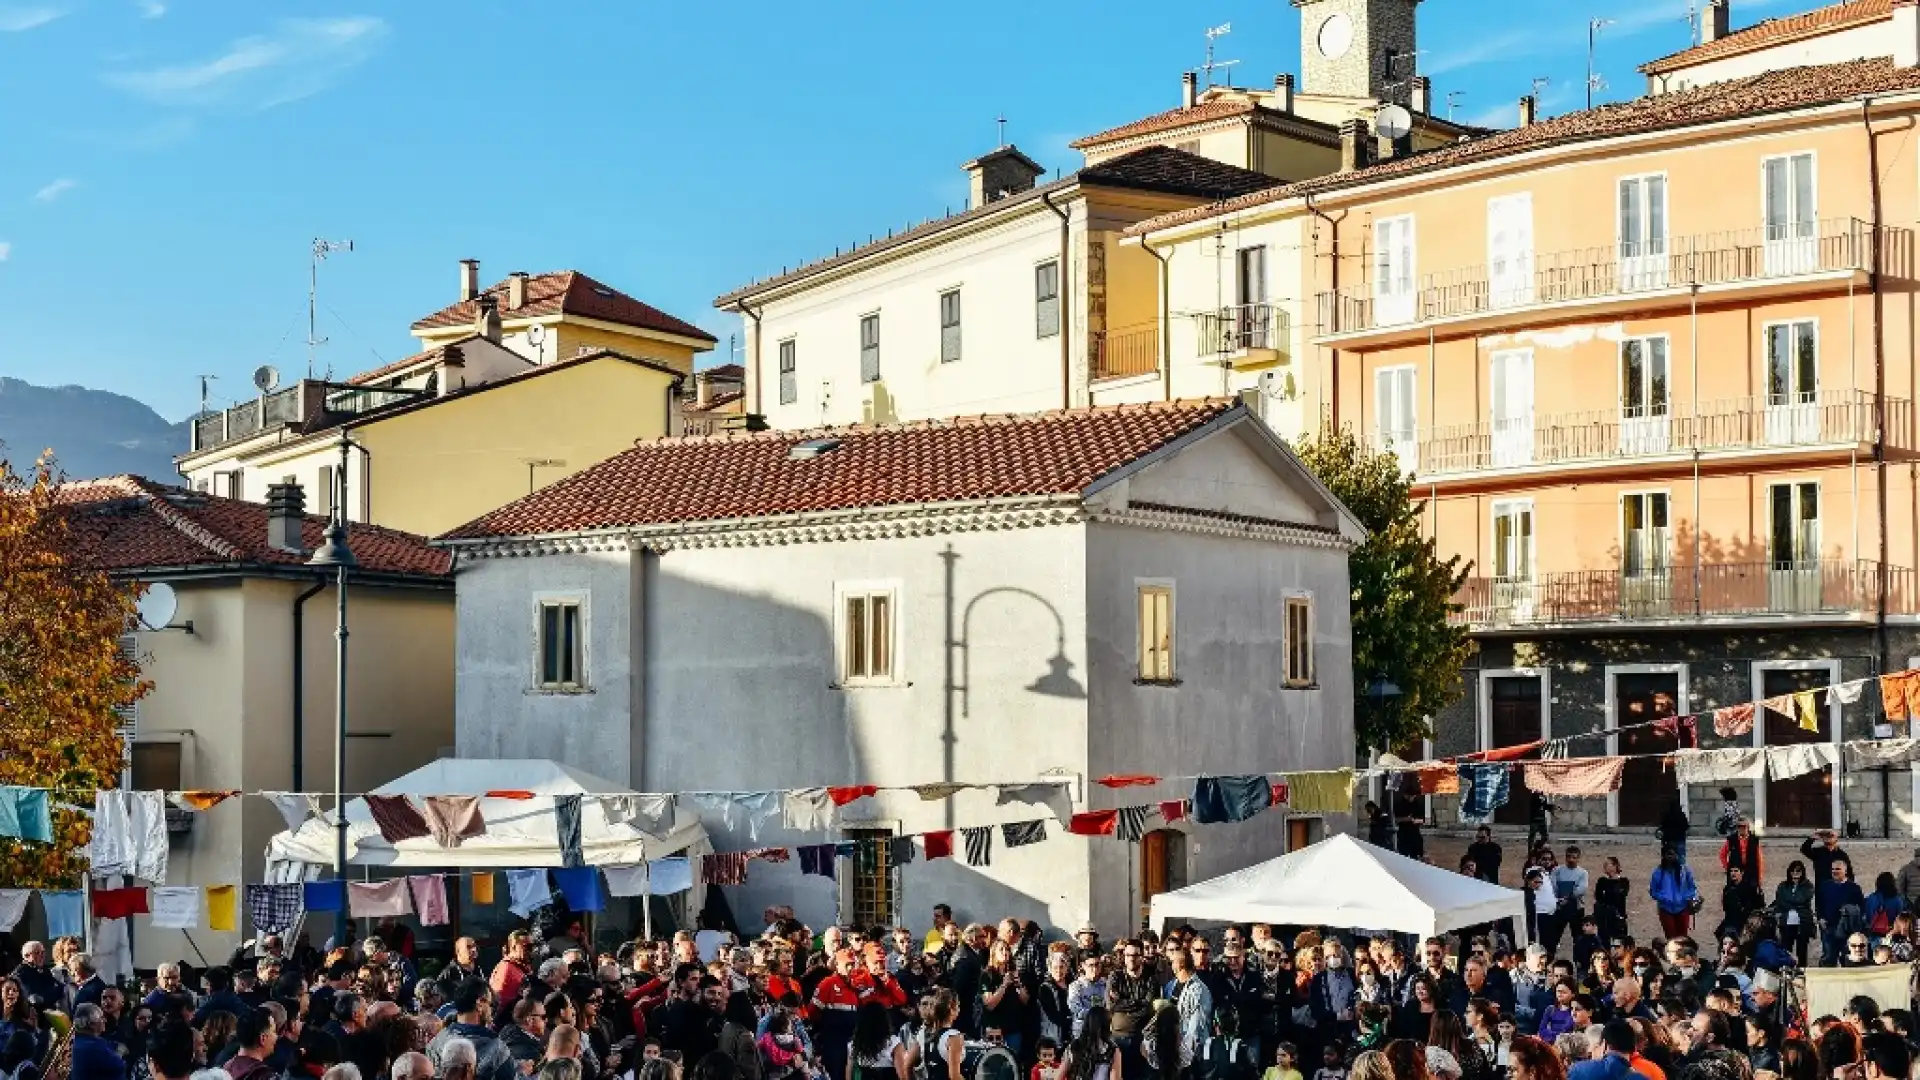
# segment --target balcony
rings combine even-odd
[[[373,388],[303,379],[294,385],[234,404],[223,410],[201,413],[191,420],[189,453],[197,453],[234,443],[287,424],[313,429],[343,422],[368,413],[431,395],[427,390]]]
[[[1245,304],[1229,306],[1218,310],[1191,313],[1195,323],[1199,357],[1204,358],[1220,358],[1234,368],[1255,368],[1286,362],[1290,344],[1291,329],[1285,308],[1270,304]]]
[[[1667,623],[1743,619],[1850,621],[1871,619],[1877,610],[1882,564],[1866,560],[1822,560],[1805,562],[1678,565],[1637,571],[1595,570],[1548,573],[1528,580],[1491,577],[1469,578],[1454,600],[1461,607],[1449,621],[1480,631],[1608,624]],[[1915,570],[1886,566],[1889,612],[1911,612],[1914,598]]]
[[[1377,282],[1316,294],[1319,339],[1364,340],[1424,337],[1429,328],[1454,327],[1466,332],[1542,309],[1587,305],[1632,307],[1665,294],[1683,296],[1695,288],[1714,290],[1732,286],[1773,284],[1790,292],[1793,284],[1821,286],[1870,269],[1876,230],[1856,218],[1839,218],[1786,227],[1760,227],[1560,251],[1526,253],[1511,262],[1462,267],[1421,277],[1400,290],[1380,291]],[[1908,261],[1909,232],[1884,226],[1879,230],[1883,264]]]
[[[1399,445],[1418,478],[1428,479],[1513,470],[1541,471],[1558,466],[1639,461],[1704,453],[1864,445],[1874,443],[1878,420],[1874,394],[1841,389],[1780,397],[1767,395],[1702,402],[1697,411],[1674,405],[1633,416],[1616,409],[1538,415],[1427,428],[1411,438],[1380,436],[1383,445]],[[1885,399],[1886,444],[1902,449],[1911,447],[1911,403],[1903,399]]]
[[[1160,342],[1160,331],[1157,322],[1114,330],[1096,331],[1092,334],[1091,380],[1097,381],[1155,374],[1159,371],[1158,357]]]

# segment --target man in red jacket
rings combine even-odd
[[[877,1003],[890,1010],[905,1009],[908,1000],[906,993],[895,978],[888,972],[885,952],[876,942],[866,945],[864,956],[864,968],[853,975],[852,982],[861,1004],[872,1002]]]
[[[840,948],[833,953],[833,973],[816,985],[810,1004],[808,1018],[814,1033],[814,1045],[830,1078],[846,1076],[847,1049],[854,1029],[855,1013],[862,999],[854,984],[855,956],[851,948]]]

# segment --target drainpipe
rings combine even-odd
[[[1327,223],[1329,229],[1330,255],[1330,295],[1332,299],[1333,327],[1322,332],[1338,332],[1340,260],[1338,226],[1350,211],[1343,210],[1337,218],[1330,216],[1322,211],[1315,205],[1313,195],[1308,193],[1305,197],[1305,205],[1311,214]],[[1339,351],[1338,347],[1330,349],[1330,386],[1332,415],[1328,420],[1328,426],[1336,426],[1340,419],[1340,381],[1338,369]]]
[[[1070,215],[1052,201],[1052,192],[1042,192],[1041,197],[1044,204],[1060,218],[1060,266],[1058,286],[1059,291],[1062,387],[1062,408],[1072,408],[1072,387],[1070,353],[1069,315],[1071,304],[1067,301],[1071,294],[1067,287],[1070,258]]]
[[[1879,672],[1887,670],[1888,559],[1889,555],[1885,382],[1885,348],[1882,334],[1884,299],[1880,273],[1881,249],[1882,189],[1876,142],[1871,124],[1870,109],[1874,99],[1869,96],[1862,100],[1862,122],[1866,143],[1870,210],[1868,251],[1871,304],[1871,339],[1874,366],[1875,426],[1873,450],[1876,476],[1878,552],[1876,615],[1876,641]]]
[[[739,303],[742,314],[753,320],[753,347],[750,361],[752,369],[753,397],[752,413],[763,415],[762,400],[761,341],[762,320],[761,314],[764,310],[764,304],[760,312],[755,312],[743,298]]]
[[[1163,400],[1173,401],[1171,386],[1170,309],[1169,289],[1170,285],[1168,263],[1171,255],[1163,255],[1151,245],[1149,237],[1142,234],[1140,246],[1158,261],[1160,311],[1159,342],[1163,389]]]
[[[292,722],[291,790],[303,791],[304,718],[303,605],[326,587],[327,583],[323,578],[296,597],[292,609]]]

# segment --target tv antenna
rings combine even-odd
[[[317,332],[317,267],[334,251],[350,252],[354,250],[353,240],[331,241],[316,237],[311,244],[308,308],[307,377],[312,379],[314,372],[315,347],[326,343],[328,339]]]
[[[218,376],[210,374],[203,374],[198,376],[200,388],[200,404],[199,415],[207,415],[208,409],[210,383],[217,380]]]
[[[1465,92],[1461,90],[1452,90],[1447,92],[1447,120],[1451,123],[1454,119],[1454,114],[1458,98],[1463,97]]]
[[[1689,0],[1684,18],[1689,27],[1691,46],[1700,44],[1699,36],[1701,24],[1700,13],[1697,0]]]
[[[1604,79],[1595,69],[1595,51],[1598,36],[1604,27],[1613,24],[1615,20],[1595,17],[1589,20],[1588,35],[1586,93],[1586,107],[1590,110],[1593,106],[1593,97],[1595,90],[1605,88],[1606,84]]]
[[[1213,85],[1212,76],[1215,68],[1228,68],[1238,64],[1239,60],[1215,60],[1215,46],[1217,39],[1230,34],[1233,26],[1228,22],[1208,29],[1204,32],[1207,39],[1206,57],[1202,67],[1208,88]]]
[[[997,145],[1004,148],[1007,145],[1006,136],[1006,131],[1007,119],[1003,113],[996,116],[997,140]]]

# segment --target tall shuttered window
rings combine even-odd
[[[880,381],[880,318],[877,312],[861,317],[859,326],[861,377],[863,384]]]
[[[1285,600],[1285,684],[1290,687],[1304,687],[1314,683],[1314,630],[1311,598],[1305,597],[1290,597]]]
[[[961,292],[956,289],[939,294],[940,331],[940,359],[942,363],[954,363],[961,359]]]
[[[1168,682],[1174,680],[1174,626],[1173,587],[1169,584],[1139,585],[1137,590],[1138,626],[1138,678],[1145,681]]]
[[[778,362],[779,402],[784,405],[797,403],[797,342],[793,339],[787,339],[778,343]]]
[[[892,683],[895,675],[894,635],[895,625],[895,593],[890,590],[868,590],[842,593],[840,634],[843,683]]]
[[[582,602],[578,599],[540,600],[537,606],[537,686],[546,690],[581,690],[586,684]]]
[[[1036,266],[1035,273],[1036,336],[1042,339],[1060,334],[1060,295],[1059,262],[1050,261]]]

